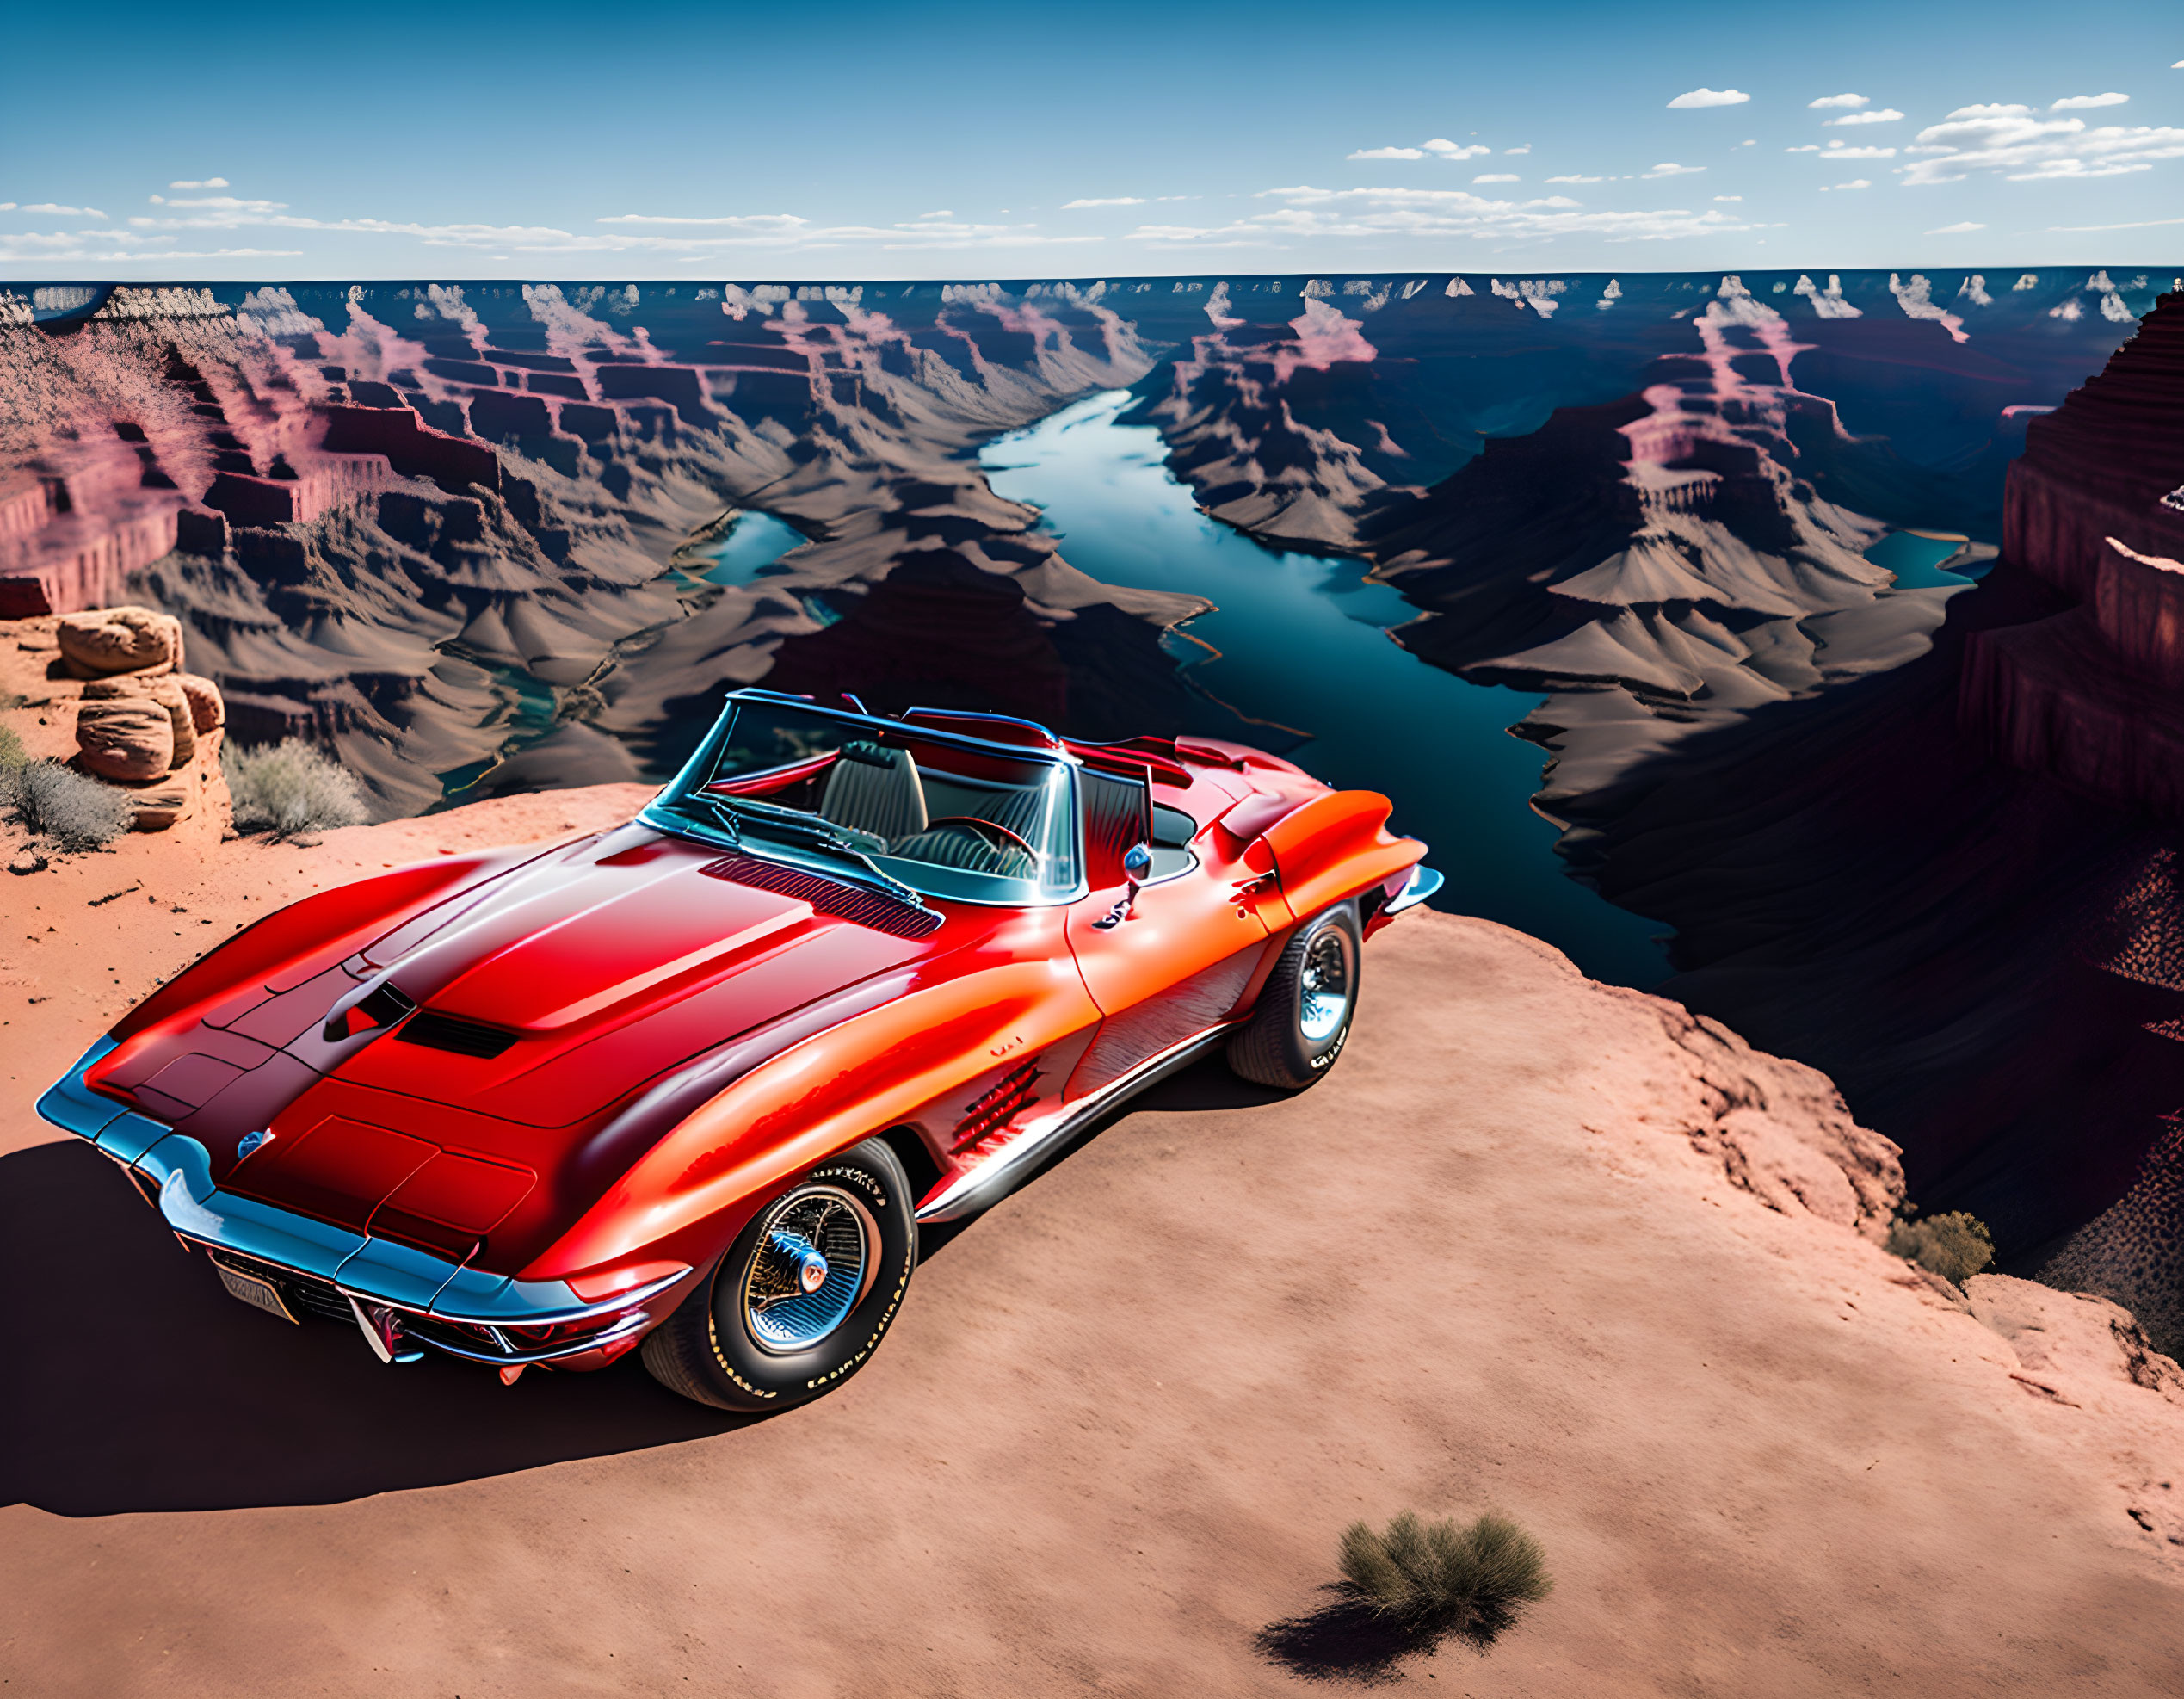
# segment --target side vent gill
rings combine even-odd
[[[1010,1121],[1032,1101],[1040,1073],[1035,1059],[1012,1071],[971,1106],[963,1121],[954,1128],[950,1154],[960,1157],[971,1152],[983,1141],[1006,1130]],[[981,1157],[991,1152],[979,1149],[974,1153]]]
[[[399,1041],[472,1057],[489,1059],[501,1055],[515,1041],[515,1033],[426,1010],[416,1014],[392,1035]]]

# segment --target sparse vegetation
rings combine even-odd
[[[1991,1264],[1995,1252],[1990,1232],[1982,1221],[1965,1212],[1952,1212],[1924,1219],[1899,1218],[1891,1226],[1885,1247],[1891,1254],[1904,1257],[1958,1285]]]
[[[1539,1544],[1510,1521],[1490,1513],[1464,1529],[1447,1520],[1428,1523],[1405,1511],[1379,1533],[1362,1522],[1353,1524],[1342,1538],[1341,1567],[1354,1596],[1376,1611],[1397,1620],[1415,1635],[1453,1632],[1489,1638],[1510,1624],[1524,1606],[1545,1598],[1552,1587]]]
[[[233,803],[235,825],[242,831],[268,831],[277,838],[292,837],[304,832],[362,824],[367,815],[355,777],[310,743],[293,737],[272,746],[223,750],[222,764]]]
[[[135,816],[129,797],[120,790],[52,760],[9,763],[0,759],[0,806],[33,836],[51,838],[65,850],[77,851],[102,848],[131,829]]]
[[[9,727],[0,726],[0,774],[4,774],[26,764],[28,757],[18,735]]]

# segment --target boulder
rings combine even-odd
[[[179,664],[183,649],[180,623],[175,617],[140,607],[125,606],[71,615],[60,621],[56,635],[70,677],[91,680],[113,675],[170,670]]]
[[[194,731],[201,735],[224,729],[225,716],[225,704],[219,688],[211,679],[197,675],[177,672],[176,678],[188,701]]]
[[[163,779],[173,766],[175,753],[174,722],[166,706],[145,695],[86,701],[79,710],[77,729],[80,765],[99,777],[126,782],[142,782]]]
[[[172,825],[188,811],[193,794],[191,787],[177,779],[128,791],[128,800],[133,812],[133,831],[142,832],[162,831]]]
[[[83,699],[87,702],[121,701],[143,699],[157,702],[169,715],[174,737],[170,769],[186,766],[195,754],[197,741],[194,712],[192,701],[178,677],[169,674],[151,677],[134,677],[93,681],[86,685]]]

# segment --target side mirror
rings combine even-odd
[[[1127,883],[1124,896],[1114,903],[1108,914],[1093,924],[1096,930],[1109,930],[1130,917],[1140,887],[1153,869],[1153,858],[1150,847],[1140,842],[1133,846],[1124,855],[1123,868]]]

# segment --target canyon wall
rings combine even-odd
[[[2171,821],[2184,819],[2184,293],[2164,295],[2133,338],[2057,411],[2031,423],[2025,454],[2009,471],[2006,505],[2005,553],[2076,604],[2043,621],[1982,634],[1969,648],[1963,690],[1963,714],[2001,757],[2024,769],[2050,774],[2089,794]]]

